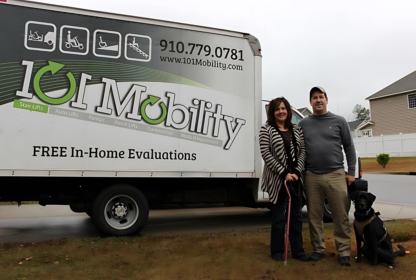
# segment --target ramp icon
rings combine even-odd
[[[94,55],[98,57],[104,57],[118,59],[121,55],[121,34],[118,32],[106,30],[95,30],[94,32],[93,51]]]
[[[100,38],[99,45],[98,49],[112,51],[118,51],[119,49],[119,45],[116,45],[108,46],[106,42],[102,40],[102,36],[98,37]]]

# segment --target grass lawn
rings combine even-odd
[[[357,264],[353,263],[352,267],[341,267],[336,259],[332,225],[325,225],[325,240],[327,248],[327,258],[319,262],[311,262],[305,263],[289,258],[287,267],[281,262],[274,262],[269,256],[269,248],[270,230],[259,230],[243,232],[211,233],[195,235],[147,237],[113,238],[96,238],[52,241],[40,243],[17,244],[17,243],[0,245],[0,279],[147,279],[315,279],[415,279],[416,253],[416,221],[408,220],[386,221],[386,226],[395,242],[400,242],[412,253],[396,259],[397,264],[395,269],[390,269],[384,265],[372,266],[364,259],[363,263]],[[304,243],[307,254],[311,254],[311,248],[308,229],[304,228]],[[352,242],[352,258],[355,258],[355,238]]]
[[[403,172],[416,171],[416,157],[392,157],[389,161],[385,168],[378,164],[376,158],[361,158],[362,168],[363,172]]]

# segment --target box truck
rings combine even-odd
[[[99,231],[106,235],[131,235],[139,233],[148,219],[149,207],[154,205],[200,203],[222,203],[264,208],[270,202],[259,186],[262,170],[262,162],[258,145],[258,135],[265,109],[262,103],[261,84],[262,57],[260,43],[254,36],[245,33],[164,21],[23,1],[5,0],[0,3],[1,36],[0,53],[0,173],[0,201],[38,201],[42,205],[69,205],[74,212],[86,212],[92,219]]]

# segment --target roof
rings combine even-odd
[[[371,121],[365,121],[361,123],[356,129],[358,130],[364,128],[366,126],[371,124],[371,125],[375,123]]]
[[[409,93],[415,91],[416,91],[416,71],[415,71],[393,83],[379,91],[368,97],[365,99],[368,100],[377,99],[400,94]]]
[[[351,131],[352,131],[358,128],[359,125],[360,127],[360,123],[361,124],[365,121],[359,120],[355,120],[357,121],[348,122],[349,127]]]
[[[300,113],[304,114],[306,110],[307,112],[308,110],[309,114],[313,114],[312,113],[307,107],[304,107],[302,108],[297,109]]]

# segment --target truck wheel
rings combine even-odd
[[[329,207],[329,205],[326,198],[325,197],[324,211],[323,218],[324,222],[333,222],[332,213]],[[349,205],[348,210],[350,209],[351,205],[351,200],[349,197],[348,202],[349,200]]]
[[[92,218],[97,228],[103,235],[110,236],[123,236],[136,235],[141,231],[148,219],[149,209],[146,198],[140,190],[130,185],[114,185],[102,191],[96,198],[92,206]]]

